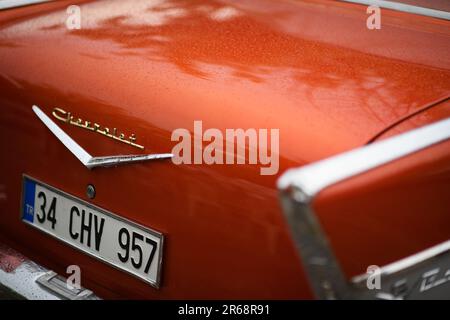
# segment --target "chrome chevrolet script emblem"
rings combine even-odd
[[[135,143],[136,139],[135,134],[131,134],[127,139],[124,133],[118,134],[116,127],[111,130],[107,127],[101,127],[99,124],[78,118],[75,119],[71,113],[64,110],[60,108],[54,108],[52,114],[55,118],[63,122],[98,133],[105,136],[113,139],[144,150],[144,146]]]
[[[128,163],[145,161],[149,160],[166,159],[172,158],[173,154],[169,153],[157,154],[131,155],[120,155],[97,157],[92,156],[69,136],[36,105],[31,108],[39,118],[62,143],[89,169],[101,166],[111,166]],[[138,148],[143,149],[143,146],[137,144],[135,135],[131,134],[127,139],[123,133],[117,135],[117,129],[113,129],[111,133],[107,127],[101,128],[99,124],[94,123],[91,127],[91,122],[80,119],[75,120],[69,113],[59,108],[55,108],[53,114],[58,120],[98,133],[113,139],[133,146]]]

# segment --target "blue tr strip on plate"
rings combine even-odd
[[[25,187],[25,194],[23,208],[23,219],[32,223],[33,223],[34,219],[34,208],[35,194],[36,184],[35,182],[28,179],[26,179],[24,189]]]

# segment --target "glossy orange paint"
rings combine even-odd
[[[312,298],[309,288],[280,210],[275,185],[276,178],[288,168],[305,164],[362,145],[389,125],[435,101],[445,100],[450,95],[450,26],[447,21],[386,10],[381,30],[371,31],[366,28],[365,6],[331,1],[133,1],[112,1],[80,2],[82,13],[82,30],[66,30],[66,7],[77,1],[62,1],[0,12],[0,145],[3,151],[0,160],[0,239],[62,275],[69,264],[78,264],[82,268],[83,284],[103,297],[168,298]],[[62,145],[36,117],[30,109],[36,103],[49,115],[56,105],[89,120],[135,133],[148,152],[169,152],[175,144],[169,138],[175,128],[193,129],[193,120],[202,120],[205,128],[278,128],[280,132],[280,170],[277,176],[261,176],[256,165],[178,165],[164,161],[88,170]],[[166,237],[163,260],[162,287],[158,290],[85,255],[23,224],[19,217],[22,174],[26,174],[85,200],[85,185],[93,182],[98,192],[94,204],[164,233]],[[139,150],[68,125],[60,125],[68,134],[94,156],[133,153]],[[401,257],[405,250],[395,248],[390,251],[377,251],[376,261],[386,261],[396,256]],[[358,270],[340,249],[346,269],[351,274]],[[333,228],[333,239],[346,239],[345,231]],[[371,217],[364,216],[361,223],[371,223]]]
[[[411,255],[446,241],[450,238],[450,139],[390,163],[336,184],[319,193],[314,206],[338,259],[342,264],[343,270],[349,277],[358,273],[362,273],[371,265],[382,266]]]
[[[382,130],[376,135],[372,138],[370,142],[378,140],[386,139],[395,135],[401,133],[423,126],[430,124],[437,121],[441,119],[445,119],[450,117],[450,100],[448,97],[446,100],[437,102],[427,105],[422,109],[409,115],[404,116],[397,121]]]

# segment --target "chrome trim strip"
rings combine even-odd
[[[371,297],[379,299],[387,299],[389,300],[431,298],[436,299],[450,299],[450,239],[444,242],[415,254],[381,267],[378,274],[380,278],[381,289],[374,292],[367,291],[367,282],[369,278],[369,274],[364,274],[351,278],[352,288],[355,293],[353,295],[358,298],[367,298]],[[433,288],[433,292],[428,291]]]
[[[106,167],[135,162],[141,162],[151,160],[155,160],[171,158],[173,157],[173,154],[166,153],[164,154],[159,154],[137,155],[119,155],[115,156],[95,157],[91,158],[86,165],[90,169],[99,166]]]
[[[450,240],[442,243],[418,253],[382,267],[382,273],[388,274],[393,274],[405,269],[409,268],[417,264],[450,251]],[[356,281],[359,279],[355,276],[354,281]]]
[[[92,291],[82,288],[69,288],[67,285],[67,279],[59,275],[53,271],[48,271],[43,275],[37,278],[36,281],[38,284],[61,297],[66,300],[100,300],[93,293]]]
[[[450,251],[450,240],[444,242],[420,252],[402,259],[381,267],[381,275],[391,275],[412,267],[427,260],[437,257]],[[352,282],[356,283],[366,279],[368,275],[364,274],[352,278]]]
[[[315,296],[319,299],[324,299],[331,300],[348,298],[348,283],[333,252],[326,236],[313,210],[307,202],[297,201],[295,195],[285,191],[281,193],[281,203],[283,208],[283,212],[288,223],[295,246],[300,257],[311,288]]]
[[[59,140],[74,154],[81,163],[89,169],[97,167],[105,167],[137,162],[172,158],[173,154],[169,153],[140,155],[119,155],[99,157],[93,157],[69,136],[36,105],[32,105],[32,109],[38,117]]]
[[[324,188],[351,177],[382,165],[432,145],[450,138],[450,118],[398,135],[394,137],[349,151],[296,169],[290,169],[283,174],[276,183],[280,190],[285,190],[290,187],[295,187],[302,192],[304,197],[311,199]]]
[[[0,268],[0,287],[3,287],[11,291],[12,298],[23,298],[31,300],[63,300],[64,296],[59,295],[58,293],[48,287],[43,287],[40,283],[42,279],[50,274],[55,274],[54,272],[47,269],[24,257],[16,251],[8,247],[8,256],[16,257],[19,261],[25,259],[17,268],[12,271],[8,272]],[[84,289],[84,295],[77,297],[80,299],[100,299],[90,291]],[[6,247],[3,244],[2,247]]]
[[[2,0],[4,1],[0,1],[0,10],[13,8],[30,5],[48,2],[52,1],[50,0]]]
[[[447,20],[450,20],[450,13],[445,11],[417,6],[401,3],[383,0],[340,0],[340,1],[359,4],[363,4],[368,6],[372,5],[377,6],[381,8],[391,9],[392,10],[410,13],[426,16]]]

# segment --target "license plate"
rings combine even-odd
[[[162,257],[163,235],[158,232],[142,226],[93,205],[27,176],[23,177],[22,221],[98,259],[135,276],[157,288],[159,287]]]

